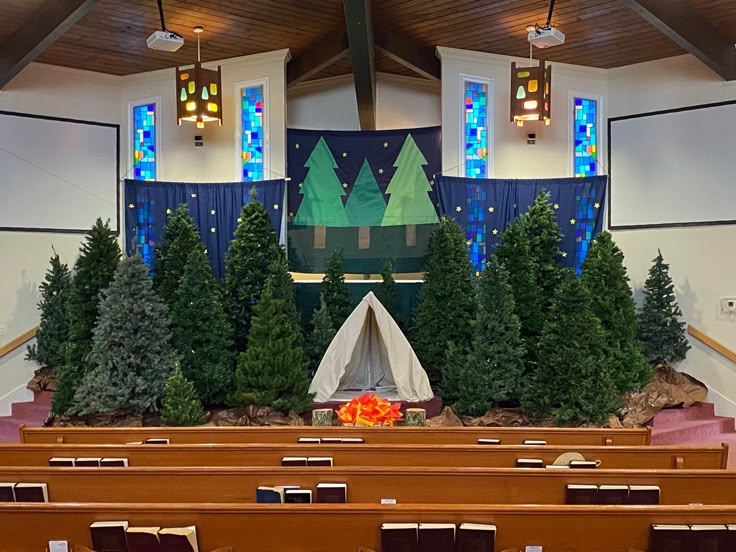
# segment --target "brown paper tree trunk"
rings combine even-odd
[[[314,249],[326,249],[326,226],[314,226]]]

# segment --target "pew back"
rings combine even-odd
[[[445,444],[474,445],[481,438],[501,439],[503,444],[521,444],[526,440],[546,440],[548,445],[596,445],[641,446],[651,444],[651,430],[647,428],[632,429],[576,428],[456,427],[426,428],[399,427],[385,428],[289,426],[279,427],[234,427],[128,428],[95,427],[85,428],[51,427],[20,427],[20,439],[22,443],[109,444],[122,444],[144,440],[148,438],[168,438],[172,444],[224,443],[296,443],[299,437],[352,437],[363,438],[367,444]]]

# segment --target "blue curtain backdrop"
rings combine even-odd
[[[235,231],[242,205],[251,202],[251,189],[255,186],[259,199],[269,213],[274,231],[279,236],[281,232],[285,181],[281,179],[255,182],[211,183],[193,183],[125,180],[125,201],[126,207],[125,226],[126,252],[131,253],[134,249],[141,254],[145,263],[150,267],[154,257],[155,246],[161,238],[168,214],[174,211],[178,205],[185,203],[200,230],[200,238],[206,246],[215,277],[222,279],[224,275],[224,258]]]
[[[491,255],[507,225],[519,215],[525,213],[538,194],[544,191],[550,192],[552,205],[563,233],[561,264],[576,269],[577,274],[581,274],[581,266],[586,256],[590,242],[603,229],[604,202],[608,176],[576,178],[522,180],[500,179],[478,179],[440,176],[435,179],[441,214],[454,218],[465,229],[472,262],[477,272],[482,272],[487,256]]]

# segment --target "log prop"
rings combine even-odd
[[[419,408],[410,408],[406,410],[406,426],[426,426],[426,410]]]
[[[332,409],[316,409],[312,411],[312,426],[332,426],[333,411]]]

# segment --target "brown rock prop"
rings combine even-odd
[[[531,425],[530,420],[517,409],[504,409],[499,408],[488,411],[483,417],[462,417],[463,425],[474,427],[512,427],[527,426]]]
[[[405,422],[407,426],[426,426],[426,410],[419,408],[407,408],[405,414]]]
[[[312,411],[312,426],[332,426],[333,411],[332,409],[316,409]]]
[[[463,427],[463,422],[454,412],[451,407],[445,407],[440,415],[429,419],[425,422],[428,427]]]

